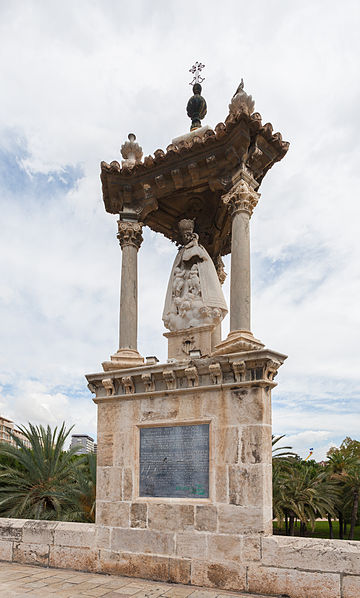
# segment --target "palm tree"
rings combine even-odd
[[[275,436],[277,435],[272,435],[272,458],[275,459],[286,459],[290,457],[297,457],[296,453],[292,452],[292,447],[289,446],[275,447],[276,444],[283,439],[286,435],[284,433],[283,435]]]
[[[339,536],[342,540],[346,532],[346,523],[350,514],[350,528],[349,539],[353,539],[358,510],[360,485],[360,442],[347,438],[346,437],[339,448],[334,447],[329,450],[328,455],[328,469],[330,477],[337,482],[339,490],[339,495],[336,504],[336,508],[339,519]]]
[[[358,463],[357,465],[349,469],[346,475],[345,488],[348,492],[348,503],[351,508],[351,514],[350,529],[348,539],[353,541],[354,537],[355,526],[358,516],[359,503],[360,483],[360,468]]]
[[[305,534],[306,526],[309,522],[313,529],[317,517],[324,517],[329,513],[335,517],[335,509],[334,505],[337,495],[337,486],[335,482],[329,479],[325,471],[321,471],[312,463],[299,462],[294,459],[278,474],[277,484],[278,488],[277,494],[276,515],[278,520],[287,515],[289,519],[289,523],[287,534],[294,535],[295,530],[294,527],[295,519],[299,519],[301,527],[300,529],[301,535]]]
[[[74,457],[76,446],[65,453],[64,444],[72,428],[66,431],[64,422],[59,430],[55,428],[52,433],[50,426],[35,426],[29,423],[28,428],[24,427],[19,428],[31,445],[29,449],[19,437],[12,435],[16,446],[4,443],[0,444],[0,453],[12,461],[12,465],[6,464],[0,464],[0,514],[3,516],[19,518],[60,520],[69,518],[69,514],[73,512],[79,496],[79,489],[77,483],[78,469],[84,460],[80,458],[75,464]]]
[[[85,455],[83,463],[78,466],[77,479],[77,488],[78,492],[76,502],[76,506],[72,515],[72,521],[88,522],[92,523],[95,522],[96,490],[96,455],[92,453]]]
[[[273,514],[278,523],[280,529],[284,520],[285,522],[285,532],[288,536],[289,528],[289,512],[287,508],[286,501],[284,493],[283,478],[284,473],[289,473],[291,470],[291,462],[299,456],[296,453],[292,452],[292,447],[288,446],[276,446],[285,436],[285,434],[281,435],[272,435],[272,458],[273,484]]]

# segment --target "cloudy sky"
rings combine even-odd
[[[96,435],[96,411],[83,374],[100,371],[100,363],[117,349],[120,260],[120,251],[116,237],[116,217],[104,212],[99,176],[101,160],[120,159],[119,149],[129,132],[135,132],[146,156],[168,145],[173,138],[188,131],[189,122],[184,109],[191,93],[189,68],[197,59],[206,64],[203,92],[209,106],[205,123],[213,127],[226,118],[230,99],[242,76],[265,122],[271,122],[291,144],[287,156],[268,173],[260,189],[262,196],[252,219],[252,330],[266,345],[289,356],[279,374],[273,396],[274,433],[285,434],[302,457],[314,446],[316,459],[322,459],[331,445],[338,444],[347,435],[360,439],[359,397],[360,391],[359,346],[360,321],[359,238],[359,111],[360,101],[359,54],[360,7],[356,0],[341,4],[335,0],[291,2],[284,0],[165,1],[85,0],[0,0],[0,200],[1,204],[0,353],[0,413],[21,423],[75,424],[75,432]],[[170,242],[147,229],[139,257],[139,349],[142,354],[167,358],[161,315],[169,270],[177,249]]]

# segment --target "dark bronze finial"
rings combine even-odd
[[[190,131],[201,127],[201,121],[205,116],[207,112],[207,107],[205,99],[201,95],[202,88],[200,84],[204,81],[204,77],[200,75],[201,70],[206,66],[201,63],[197,61],[193,67],[188,71],[194,74],[193,81],[189,84],[193,86],[193,96],[189,100],[187,106],[187,113],[192,121]]]

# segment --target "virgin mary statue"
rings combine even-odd
[[[211,324],[218,325],[227,313],[227,307],[213,261],[205,249],[198,242],[198,236],[194,231],[194,221],[183,219],[178,225],[183,243],[178,252],[173,265],[168,285],[163,314],[164,325],[171,331],[181,330]]]

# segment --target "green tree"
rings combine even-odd
[[[74,460],[75,448],[65,452],[64,444],[72,428],[66,431],[64,422],[59,430],[57,426],[52,433],[50,426],[35,426],[29,423],[29,427],[19,427],[29,442],[31,448],[27,447],[21,439],[12,434],[16,446],[4,443],[0,444],[0,454],[13,464],[0,462],[0,515],[9,517],[37,519],[64,520],[69,519],[76,509],[79,498],[78,472],[85,459]]]
[[[335,516],[335,502],[337,495],[337,490],[336,483],[328,478],[325,471],[320,471],[311,463],[304,462],[295,463],[291,473],[284,474],[283,485],[284,498],[289,512],[289,534],[294,536],[294,524],[295,518],[299,518],[301,525],[301,535],[304,535],[308,523],[313,528],[317,517],[324,517],[328,515]]]
[[[92,523],[95,522],[96,490],[96,455],[92,453],[85,455],[81,463],[77,467],[77,484],[76,504],[71,517],[75,521],[88,522]]]
[[[354,531],[358,515],[359,499],[359,487],[358,480],[360,476],[360,442],[346,437],[341,444],[339,448],[333,447],[327,452],[328,462],[328,468],[329,476],[338,483],[339,493],[336,505],[336,509],[339,520],[339,536],[342,540],[346,534],[347,521],[350,521],[350,527],[349,538],[353,538]]]

